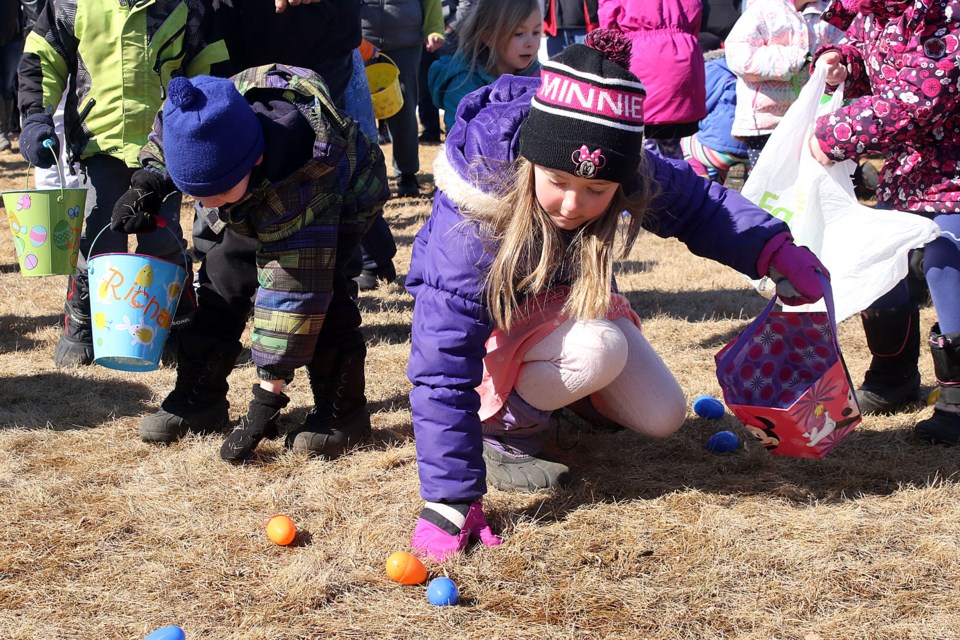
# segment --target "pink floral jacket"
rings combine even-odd
[[[834,0],[822,18],[847,31],[846,43],[824,47],[816,55],[835,49],[844,57],[849,71],[844,97],[855,99],[840,110],[817,119],[815,134],[823,151],[835,160],[858,159],[869,153],[886,156],[877,191],[880,204],[929,216],[960,211],[960,65],[960,0],[860,0],[861,15],[845,9],[839,0]]]

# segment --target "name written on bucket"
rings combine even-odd
[[[121,271],[107,263],[100,278],[97,290],[99,299],[107,303],[114,301],[122,301],[127,303],[131,308],[139,310],[139,315],[151,320],[164,329],[169,330],[172,322],[172,317],[166,306],[146,289],[152,283],[153,275],[149,265],[143,267],[131,283],[127,284],[127,279]]]

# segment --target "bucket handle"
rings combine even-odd
[[[395,61],[386,54],[382,52],[380,52],[378,57],[385,58],[391,64],[396,68],[399,69],[399,68]]]
[[[55,164],[60,182],[60,194],[56,200],[61,203],[64,199],[64,179],[62,169],[60,165],[60,158],[56,156],[56,160]],[[42,141],[42,146],[48,149],[53,155],[54,149],[54,142],[49,138]],[[29,169],[29,163],[25,178],[25,186],[24,190],[29,190],[29,179],[31,172]]]
[[[157,227],[158,229],[162,228],[172,235],[179,245],[180,241],[172,231],[167,226],[166,220],[158,217],[157,220]],[[92,257],[94,254],[93,249],[96,243],[102,234],[110,228],[109,224],[106,224],[96,236],[90,246],[88,253]],[[189,277],[191,271],[189,259],[186,252],[181,245],[181,250],[184,260],[184,267],[186,276]]]

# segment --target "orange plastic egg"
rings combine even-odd
[[[391,554],[388,558],[386,564],[386,571],[388,576],[393,580],[399,583],[410,585],[423,583],[427,577],[426,567],[418,558],[410,553],[402,551],[398,551]]]
[[[297,531],[295,524],[288,516],[279,514],[271,517],[268,522],[266,528],[267,537],[276,544],[283,546],[289,545],[294,541]]]

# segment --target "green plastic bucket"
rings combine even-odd
[[[22,275],[31,276],[69,275],[74,272],[78,259],[80,234],[83,221],[87,189],[48,189],[37,190],[5,191],[1,193]]]

